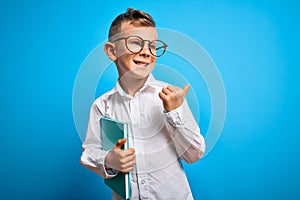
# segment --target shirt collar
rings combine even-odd
[[[133,98],[130,95],[126,94],[126,93],[121,86],[118,80],[114,88],[110,91],[110,95],[112,95],[116,93],[118,93],[122,96],[127,96],[125,97]],[[146,81],[142,88],[139,90],[141,91],[149,87],[155,88],[155,84],[154,86],[153,83],[156,82],[156,80],[152,74],[148,74],[150,75],[148,76]]]

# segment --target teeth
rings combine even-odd
[[[135,64],[140,65],[147,66],[147,63],[137,61],[135,61],[134,60]]]

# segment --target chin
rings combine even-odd
[[[148,69],[150,68],[143,68],[137,67],[139,68],[135,68],[134,70],[129,71],[125,74],[123,75],[128,76],[129,76],[135,79],[143,79],[148,77],[151,72],[152,71]]]
[[[140,68],[136,69],[132,71],[130,71],[130,74],[135,78],[140,79],[147,78],[151,72],[149,70],[145,69],[138,69]]]

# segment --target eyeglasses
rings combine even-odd
[[[162,41],[160,40],[152,40],[154,41],[145,40],[138,36],[127,36],[129,37],[125,37],[119,38],[113,41],[114,42],[125,39],[126,48],[129,49],[127,50],[133,53],[138,53],[142,51],[146,42],[148,42],[148,47],[150,51],[150,52],[153,56],[158,57],[162,56],[165,52],[168,45]]]

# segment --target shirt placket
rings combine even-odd
[[[133,126],[133,137],[136,150],[137,154],[136,161],[136,174],[139,193],[140,199],[150,199],[149,192],[149,187],[148,182],[146,161],[144,156],[143,155],[145,154],[144,149],[144,141],[141,129],[141,124],[143,123],[140,118],[141,112],[140,106],[141,106],[139,97],[138,95],[131,99],[130,104],[130,109],[131,119]]]

